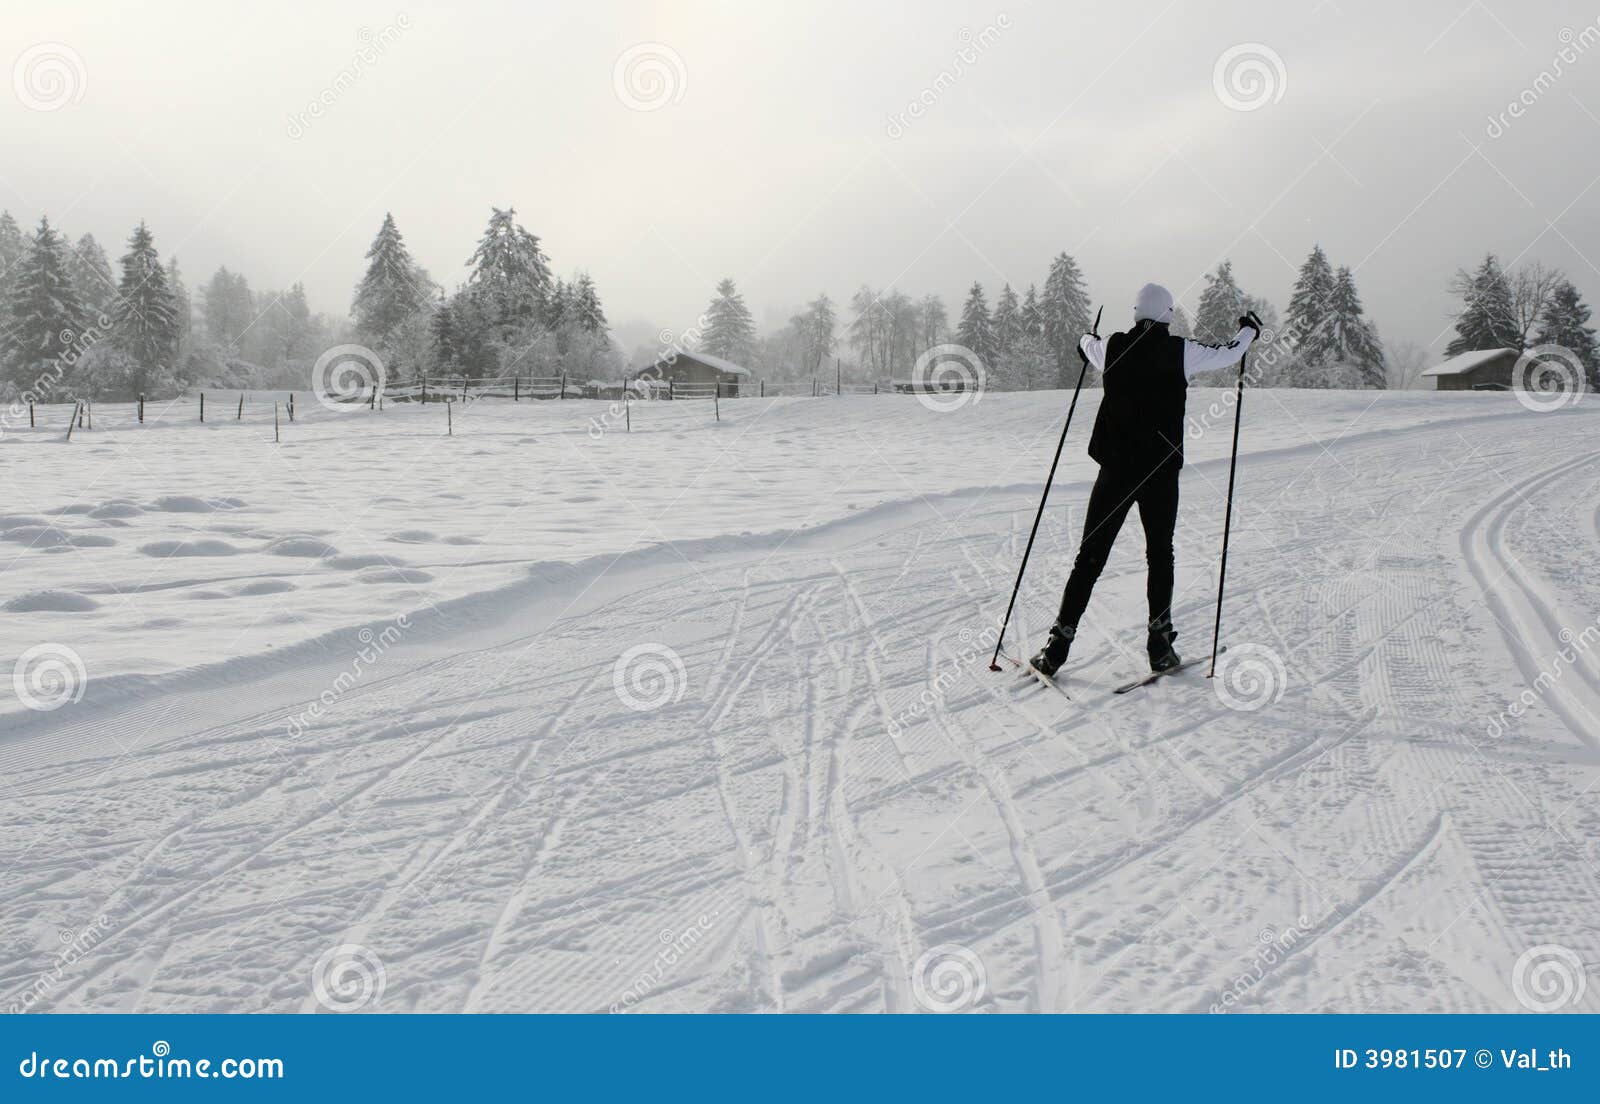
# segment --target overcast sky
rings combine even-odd
[[[1349,264],[1384,338],[1444,345],[1450,273],[1486,252],[1564,267],[1592,303],[1600,297],[1600,40],[1600,4],[1542,2],[1106,3],[496,3],[165,3],[7,2],[3,33],[15,80],[1,107],[0,203],[26,223],[46,213],[74,236],[92,230],[115,259],[133,222],[148,219],[164,256],[179,255],[191,286],[225,263],[261,290],[304,280],[315,308],[344,315],[370,239],[387,210],[436,280],[454,288],[491,205],[514,205],[562,273],[588,268],[614,321],[678,329],[694,323],[721,276],[733,276],[765,328],[822,290],[843,301],[862,283],[943,295],[954,315],[969,284],[1040,283],[1055,252],[1075,253],[1109,319],[1123,324],[1140,283],[1163,281],[1193,308],[1203,273],[1228,256],[1243,287],[1283,307],[1299,261],[1320,240],[1335,264]],[[68,86],[28,87],[61,43]],[[373,60],[355,80],[338,81],[365,45]],[[1520,98],[1532,101],[1498,129],[1488,121]]]

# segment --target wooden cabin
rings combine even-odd
[[[1451,358],[1438,365],[1423,372],[1424,377],[1433,377],[1437,391],[1488,390],[1511,390],[1513,370],[1521,354],[1516,349],[1502,348],[1466,352]]]

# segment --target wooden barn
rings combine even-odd
[[[739,395],[741,388],[749,386],[753,380],[753,373],[743,366],[710,354],[699,352],[680,352],[659,358],[653,365],[640,371],[637,375],[646,379],[653,378],[675,385],[719,385],[722,397],[735,397]]]
[[[1521,353],[1514,349],[1504,348],[1466,352],[1424,371],[1422,376],[1434,378],[1437,391],[1486,390],[1509,390],[1512,386],[1513,369]]]

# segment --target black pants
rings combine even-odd
[[[1174,582],[1173,540],[1179,499],[1179,472],[1176,468],[1151,474],[1102,467],[1089,497],[1083,535],[1071,574],[1065,588],[1057,621],[1063,625],[1076,628],[1088,604],[1094,586],[1105,565],[1119,531],[1130,509],[1137,503],[1145,535],[1148,570],[1147,591],[1150,620],[1170,619]]]

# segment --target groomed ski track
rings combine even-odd
[[[346,664],[330,647],[163,682],[109,688],[100,710],[28,716],[1,745],[5,931],[0,991],[53,1011],[314,1011],[313,966],[335,946],[359,945],[383,965],[378,1011],[920,1011],[930,956],[958,946],[982,969],[973,1011],[1514,1011],[1513,965],[1528,947],[1553,943],[1600,962],[1600,657],[1591,652],[1546,680],[1559,651],[1600,617],[1600,405],[1533,415],[1507,397],[1505,412],[1251,455],[1241,459],[1225,622],[1225,695],[1196,668],[1117,698],[1111,688],[1142,670],[1143,545],[1135,522],[1125,529],[1065,672],[1073,702],[986,663],[1031,516],[1037,485],[922,498],[798,534],[642,552],[418,617],[416,633],[297,738],[285,726]],[[1213,461],[1186,469],[1178,540],[1180,652],[1208,648],[1225,469]],[[1008,639],[1022,653],[1043,635],[1076,542],[1082,483],[1054,491]],[[635,711],[615,689],[617,656],[634,643],[670,648],[664,704]],[[41,988],[52,942],[105,917],[104,932],[78,962]],[[1537,703],[1514,717],[1507,707],[1538,683]],[[1594,983],[1575,1011],[1600,1011]]]

